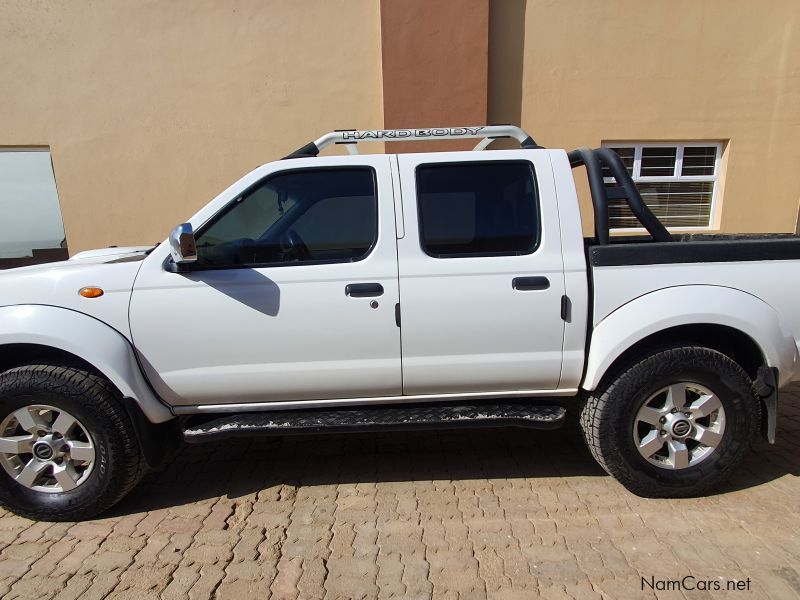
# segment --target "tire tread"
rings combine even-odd
[[[742,367],[725,354],[702,346],[688,344],[655,348],[638,360],[624,367],[609,381],[602,384],[595,392],[584,397],[580,409],[580,425],[586,445],[594,458],[602,468],[635,494],[647,497],[667,497],[676,498],[696,496],[708,490],[737,466],[756,436],[760,420],[760,403],[753,384]],[[636,388],[641,382],[658,374],[684,368],[688,364],[701,365],[730,379],[747,396],[752,398],[745,435],[728,437],[729,452],[733,459],[714,472],[704,469],[703,462],[688,476],[684,486],[662,484],[633,470],[620,458],[620,450],[611,440],[616,439],[621,426],[610,407],[620,399],[636,393]]]
[[[110,438],[111,450],[118,465],[113,468],[110,481],[101,494],[88,502],[62,509],[47,507],[32,507],[11,506],[4,495],[0,496],[0,504],[18,514],[32,519],[52,521],[81,520],[91,518],[107,509],[124,497],[139,481],[146,471],[146,464],[131,420],[121,403],[119,393],[109,381],[99,375],[77,367],[43,363],[15,367],[0,374],[0,397],[8,390],[17,389],[21,386],[30,385],[67,398],[82,406],[100,413],[109,420],[113,434]]]

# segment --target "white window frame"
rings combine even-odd
[[[712,197],[709,215],[709,221],[708,226],[668,227],[669,230],[678,232],[707,231],[717,229],[717,212],[719,208],[718,195],[721,163],[723,148],[723,142],[719,141],[669,142],[622,142],[604,141],[601,145],[608,148],[634,148],[634,160],[632,176],[634,183],[640,182],[651,183],[681,181],[688,181],[713,182]],[[671,176],[640,176],[642,149],[651,147],[665,147],[676,148],[676,156],[675,167]],[[684,149],[689,147],[716,147],[716,154],[713,175],[689,176],[680,175],[683,163]],[[614,232],[647,232],[644,227],[617,227],[610,230]],[[613,183],[613,178],[605,178],[605,183]]]

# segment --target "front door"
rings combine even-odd
[[[160,396],[175,405],[242,403],[400,395],[401,391],[400,332],[395,319],[395,304],[399,301],[394,208],[388,156],[314,158],[313,167],[294,161],[266,166],[263,178],[231,188],[230,199],[218,213],[203,223],[192,223],[197,232],[198,262],[185,273],[169,272],[168,252],[164,243],[147,258],[136,281],[130,308],[131,333],[143,367]]]
[[[475,161],[475,153],[451,153],[443,163],[441,154],[398,155],[406,235],[398,241],[402,326],[403,388],[405,394],[433,394],[553,390],[559,385],[564,327],[561,310],[564,281],[558,218],[551,165],[546,151],[487,151],[485,160]]]

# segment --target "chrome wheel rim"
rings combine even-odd
[[[695,383],[679,382],[663,388],[653,394],[642,404],[635,417],[633,427],[633,440],[641,456],[657,467],[673,470],[678,470],[695,466],[713,455],[722,441],[726,424],[725,410],[716,394],[706,387]]]
[[[47,405],[30,405],[15,410],[0,423],[0,463],[11,478],[24,487],[37,491],[49,493],[58,493],[70,491],[84,483],[91,473],[95,462],[95,448],[93,440],[88,431],[75,417],[62,409]]]

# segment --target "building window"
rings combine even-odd
[[[602,144],[618,153],[641,193],[643,200],[664,225],[669,228],[707,229],[712,227],[714,221],[722,143],[716,142],[666,143],[608,143]],[[641,228],[641,224],[629,209],[625,200],[611,200],[609,208],[610,228],[618,230]],[[610,173],[604,172],[606,183],[614,183]]]
[[[47,148],[0,148],[0,268],[64,259],[68,257],[63,224],[50,153]]]
[[[419,166],[416,171],[421,244],[424,251],[432,257],[441,258],[529,254],[535,250],[539,239],[539,220],[535,179],[532,164],[520,161],[498,161],[481,163],[465,162]]]

